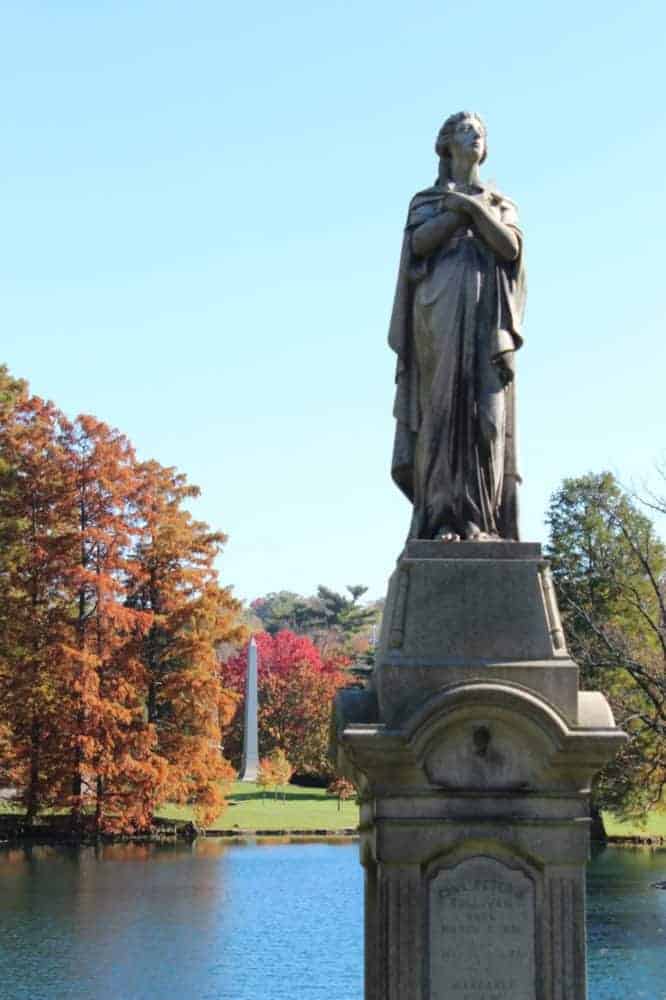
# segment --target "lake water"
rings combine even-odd
[[[362,1000],[362,876],[356,843],[229,844],[209,839],[191,846],[117,846],[76,849],[42,847],[0,850],[0,1000],[326,1000]],[[651,882],[666,878],[666,850],[608,848],[596,856],[589,871],[588,917],[590,1000],[666,1000],[666,892],[649,887]]]

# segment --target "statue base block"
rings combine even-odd
[[[365,1000],[582,1000],[586,997],[584,879],[588,849],[590,780],[625,741],[602,694],[578,692],[577,669],[566,650],[548,569],[537,546],[512,542],[452,543],[409,541],[391,579],[371,690],[342,692],[336,704],[335,746],[340,770],[355,780],[361,796],[361,861],[365,868]]]

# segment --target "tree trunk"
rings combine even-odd
[[[101,831],[102,821],[102,812],[104,792],[104,787],[103,778],[98,774],[96,784],[96,795],[95,818],[95,835],[99,835]]]
[[[35,714],[32,719],[31,730],[30,763],[28,786],[26,793],[26,808],[25,823],[30,828],[34,823],[39,805],[39,778],[40,756],[41,728],[39,719]]]
[[[607,843],[607,836],[604,825],[603,817],[600,811],[596,805],[591,805],[591,818],[590,837],[592,841],[602,843]]]

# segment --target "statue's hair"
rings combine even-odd
[[[484,150],[480,162],[483,163],[487,155],[487,130],[485,124],[478,113],[467,111],[461,111],[449,116],[443,124],[438,133],[435,145],[435,151],[440,158],[450,159],[449,144],[451,138],[457,126],[461,121],[471,118],[476,120],[481,127],[484,144]]]

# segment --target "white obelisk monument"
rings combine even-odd
[[[239,777],[239,781],[256,782],[259,764],[258,744],[258,655],[256,642],[253,636],[249,642],[248,652],[245,696],[243,749],[241,769]]]

